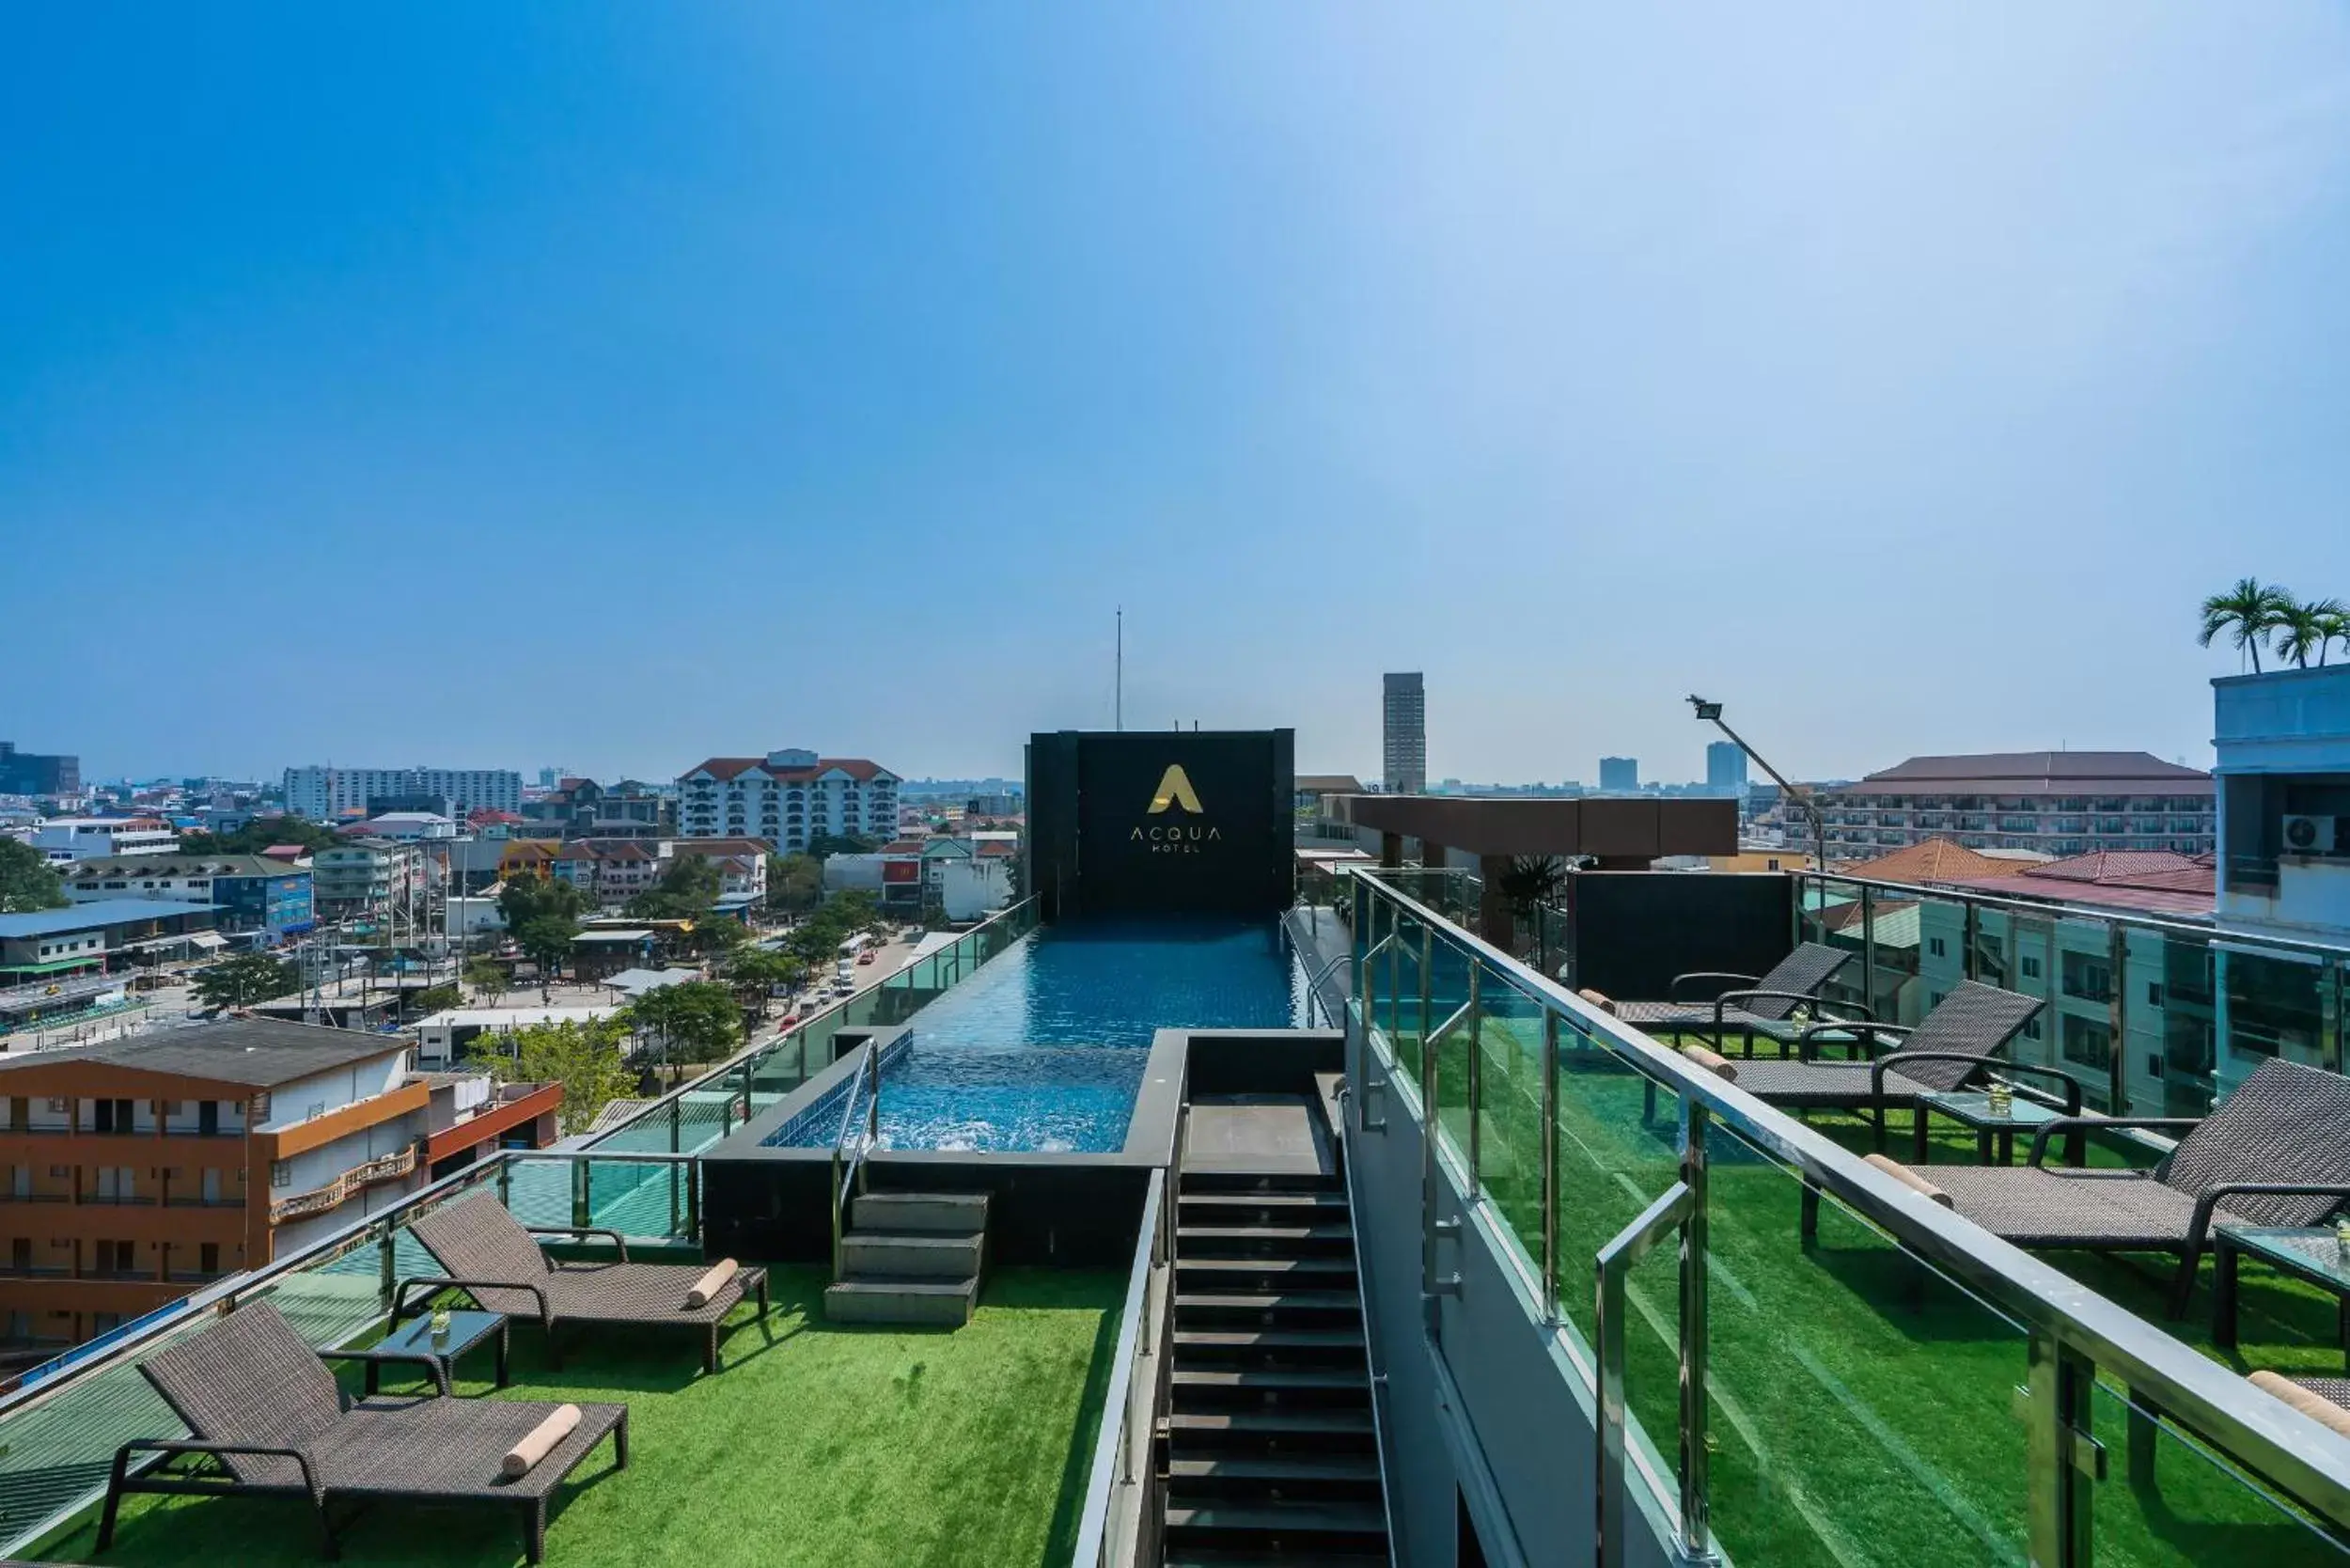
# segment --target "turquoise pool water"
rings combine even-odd
[[[1160,1027],[1289,1027],[1303,1022],[1304,979],[1275,922],[1104,921],[1045,928],[1025,938],[914,1016],[909,1054],[885,1070],[880,1129],[883,1147],[1100,1152],[1122,1148],[1150,1042]],[[826,1125],[793,1141],[830,1143],[838,1129]]]

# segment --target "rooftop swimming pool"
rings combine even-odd
[[[1274,921],[1089,921],[1034,932],[918,1012],[912,1021],[910,1050],[884,1070],[880,1126],[882,1147],[1110,1153],[1122,1147],[1152,1038],[1157,1028],[1292,1027],[1304,1021],[1305,978]],[[804,1146],[831,1143],[839,1132],[837,1115],[796,1118],[770,1141]]]

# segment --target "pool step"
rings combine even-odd
[[[825,1291],[825,1317],[835,1322],[958,1326],[967,1322],[976,1302],[984,1262],[988,1197],[983,1193],[874,1193],[859,1194],[851,1204],[851,1231],[841,1239],[838,1277]]]
[[[850,1279],[833,1283],[825,1292],[825,1317],[831,1322],[911,1325],[960,1326],[967,1322],[977,1295],[978,1279],[969,1278],[959,1281],[937,1281],[912,1279]]]
[[[843,1237],[843,1278],[874,1278],[951,1279],[975,1278],[981,1272],[984,1232],[961,1235],[854,1231]]]
[[[852,1229],[905,1234],[916,1233],[964,1235],[985,1231],[989,1196],[976,1193],[868,1192],[853,1198],[850,1216]]]

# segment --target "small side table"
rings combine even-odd
[[[2215,1265],[2214,1342],[2224,1349],[2236,1345],[2237,1278],[2240,1258],[2248,1253],[2274,1268],[2335,1293],[2339,1303],[2339,1319],[2345,1354],[2345,1371],[2350,1372],[2350,1257],[2345,1257],[2333,1228],[2264,1228],[2222,1222],[2211,1233]]]
[[[495,1388],[509,1387],[509,1325],[505,1314],[476,1309],[452,1309],[447,1336],[437,1341],[432,1334],[431,1313],[394,1328],[373,1348],[431,1356],[439,1361],[453,1382],[458,1359],[491,1337],[495,1335]],[[366,1392],[378,1393],[381,1364],[369,1362],[366,1370]]]
[[[1918,1097],[1914,1120],[1914,1165],[1924,1166],[1929,1160],[1928,1124],[1930,1113],[1938,1113],[1975,1130],[1979,1164],[1991,1165],[1996,1142],[1998,1164],[2012,1165],[2014,1137],[2018,1130],[2030,1134],[2048,1121],[2060,1119],[2062,1112],[2021,1096],[2012,1099],[2007,1116],[1994,1115],[1987,1091],[1928,1092]]]

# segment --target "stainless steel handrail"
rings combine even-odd
[[[864,1190],[865,1157],[877,1140],[880,1089],[879,1051],[870,1043],[860,1048],[861,1055],[852,1075],[839,1134],[833,1148],[830,1164],[832,1186],[831,1209],[833,1274],[837,1281],[842,1275],[845,1230],[844,1215],[850,1198],[850,1183],[856,1183],[859,1191]],[[866,1113],[865,1134],[853,1153],[847,1152],[861,1096]]]
[[[1166,1170],[1153,1167],[1149,1178],[1108,1386],[1104,1397],[1103,1423],[1097,1435],[1076,1541],[1071,1559],[1072,1568],[1101,1568],[1108,1544],[1108,1517],[1125,1445],[1131,1441],[1132,1384],[1144,1317],[1149,1311],[1151,1274],[1161,1234],[1161,1211],[1165,1201]]]
[[[2052,1267],[1928,1200],[1809,1127],[1588,1004],[1570,991],[1383,882],[1374,870],[1358,869],[1355,876],[1402,912],[1438,930],[1528,1000],[1546,1007],[1755,1146],[1794,1168],[1802,1178],[1856,1211],[1902,1245],[2050,1344],[2047,1349],[2079,1356],[2112,1374],[2217,1447],[2242,1460],[2306,1504],[2335,1519],[2350,1519],[2350,1441],[2336,1437],[2167,1333]]]
[[[903,968],[863,990],[822,1008],[768,1042],[749,1045],[721,1061],[701,1075],[644,1105],[639,1110],[600,1133],[586,1147],[591,1149],[629,1129],[635,1127],[682,1101],[683,1096],[705,1089],[730,1073],[782,1048],[793,1036],[802,1036],[822,1020],[841,1012],[885,984]],[[973,937],[1003,922],[1015,919],[1036,903],[1034,896],[1021,900],[957,936],[957,942]]]

